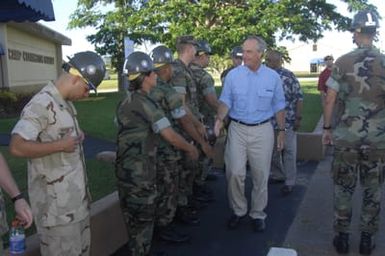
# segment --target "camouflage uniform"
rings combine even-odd
[[[381,189],[384,179],[385,163],[385,81],[384,77],[385,71],[385,56],[373,47],[361,47],[339,58],[336,62],[331,75],[326,85],[338,92],[336,105],[337,123],[333,133],[333,140],[335,144],[335,157],[332,170],[335,185],[334,196],[334,202],[335,214],[334,227],[337,232],[348,233],[352,214],[351,201],[358,177],[363,188],[363,197],[360,226],[361,231],[373,234],[378,230],[380,211]]]
[[[285,111],[285,126],[286,130],[285,139],[285,147],[283,151],[278,151],[274,146],[271,167],[271,178],[277,180],[285,180],[285,184],[289,186],[293,186],[296,180],[297,166],[296,167],[297,145],[297,139],[296,132],[294,129],[297,113],[297,105],[298,101],[303,101],[303,94],[299,82],[293,73],[289,70],[282,67],[274,70],[279,74],[281,78],[284,91],[286,104]],[[276,131],[279,129],[275,117],[271,120]]]
[[[64,248],[78,248],[77,252],[71,251],[77,255],[89,255],[90,243],[89,216],[90,196],[87,184],[87,179],[83,149],[81,143],[72,153],[60,152],[41,157],[28,160],[28,179],[29,197],[36,226],[41,239],[41,255],[68,255]],[[50,83],[34,96],[22,111],[20,119],[12,130],[12,134],[17,134],[27,140],[43,142],[50,142],[60,139],[69,132],[74,136],[80,136],[81,132],[76,118],[77,113],[72,103],[63,99],[54,84]],[[78,226],[77,230],[83,232],[76,235],[71,233],[75,228],[69,232],[68,226]],[[45,233],[53,229],[57,232]]]
[[[225,79],[227,75],[232,69],[236,68],[237,67],[233,65],[227,68],[221,73],[220,77],[222,85],[223,87],[225,80]]]
[[[190,108],[192,112],[200,121],[201,115],[198,108],[197,89],[190,70],[182,61],[179,59],[172,63],[173,73],[172,78],[170,82],[176,91],[180,94],[184,95],[186,99],[186,105]],[[194,178],[198,167],[196,163],[183,154],[180,164],[182,168],[179,174],[179,186],[178,205],[185,206],[188,202],[188,197],[192,195],[192,191]],[[184,132],[180,134],[182,134],[187,141],[192,141],[191,137]]]
[[[150,97],[139,91],[135,91],[120,104],[117,111],[118,132],[117,143],[116,172],[120,202],[128,233],[128,248],[131,256],[149,255],[153,233],[157,193],[155,164],[156,160],[156,150],[159,138],[158,133],[163,129],[170,126],[170,123],[156,103]]]
[[[3,247],[3,243],[1,238],[8,230],[8,225],[6,219],[6,214],[5,203],[2,191],[0,190],[0,255],[4,255]]]
[[[191,63],[190,68],[195,82],[197,86],[197,91],[199,111],[203,116],[204,124],[208,127],[213,128],[215,119],[216,111],[205,101],[205,96],[212,93],[216,94],[215,88],[215,84],[214,80],[210,74],[203,68],[195,63]],[[205,181],[211,167],[211,160],[206,157],[202,151],[200,151],[199,167],[197,171],[195,182],[198,185],[203,185]]]
[[[181,168],[179,165],[179,161],[181,157],[180,151],[170,144],[161,138],[158,148],[157,153],[156,170],[158,198],[157,197],[156,215],[155,226],[166,226],[171,223],[174,217],[177,206],[177,201],[179,181],[179,172]],[[174,120],[184,116],[186,113],[183,107],[183,103],[179,96],[173,87],[158,78],[157,86],[151,90],[150,97],[154,99],[166,114],[166,116],[170,121],[174,130],[180,133],[180,128]]]

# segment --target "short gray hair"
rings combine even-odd
[[[258,47],[258,51],[263,53],[267,48],[267,44],[266,44],[265,40],[264,40],[260,37],[255,35],[251,35],[247,37],[246,40],[253,40],[257,41]]]

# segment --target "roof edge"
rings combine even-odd
[[[62,45],[67,45],[71,47],[72,43],[71,39],[58,32],[47,27],[40,23],[28,22],[7,22],[6,24],[9,26],[13,27],[28,33],[31,34],[36,35],[36,34],[44,38],[54,42],[59,43]]]

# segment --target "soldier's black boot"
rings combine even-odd
[[[334,237],[333,244],[334,246],[338,254],[347,254],[349,251],[349,234],[347,233],[340,232]]]
[[[374,236],[367,232],[362,232],[361,235],[361,237],[359,249],[360,254],[365,255],[371,255],[372,251],[375,247]]]
[[[184,207],[178,207],[176,213],[176,219],[185,224],[189,225],[196,226],[200,224],[200,218],[195,214],[191,211],[189,209],[187,206],[182,206]]]
[[[177,231],[174,225],[170,224],[168,226],[162,227],[157,228],[156,232],[158,238],[164,241],[175,243],[182,243],[187,242],[189,241],[191,237],[188,235]]]

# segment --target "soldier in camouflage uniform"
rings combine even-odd
[[[335,144],[334,161],[332,167],[332,171],[334,183],[334,229],[336,233],[333,243],[338,253],[349,253],[349,237],[352,212],[352,196],[359,177],[363,192],[360,225],[361,237],[359,250],[361,254],[370,255],[375,246],[374,235],[378,231],[382,185],[384,180],[385,160],[385,58],[372,44],[379,24],[376,16],[373,12],[365,10],[359,12],[354,16],[351,28],[353,39],[358,48],[349,53],[344,55],[337,60],[333,68],[331,77],[327,81],[328,88],[324,112],[324,123],[323,144]],[[336,102],[337,125],[331,133],[331,123],[333,107]]]
[[[286,104],[285,127],[286,130],[285,135],[285,147],[282,151],[278,151],[276,147],[273,148],[273,153],[271,165],[271,172],[269,180],[271,183],[283,181],[285,184],[281,189],[281,194],[284,196],[290,194],[293,190],[296,180],[297,168],[296,164],[297,148],[297,138],[296,131],[300,126],[303,103],[303,94],[299,82],[293,73],[289,70],[282,67],[283,61],[281,53],[275,50],[268,50],[265,58],[267,66],[275,70],[280,75],[284,91]],[[275,119],[272,120],[276,135],[279,128]]]
[[[197,49],[196,56],[189,66],[193,76],[197,88],[198,104],[200,113],[203,115],[203,123],[206,125],[207,135],[213,134],[213,129],[216,113],[219,103],[215,90],[215,83],[213,77],[204,69],[209,66],[210,56],[212,53],[210,45],[205,40],[199,40]],[[211,190],[204,184],[211,168],[212,159],[206,157],[202,153],[199,163],[198,173],[195,178],[194,185],[194,197],[200,200],[209,201],[213,199]],[[209,141],[210,145],[215,145],[215,136],[211,136],[214,140]]]
[[[197,149],[186,141],[171,128],[170,122],[154,100],[147,95],[156,84],[156,75],[153,71],[153,63],[149,56],[141,52],[134,52],[127,57],[124,66],[124,72],[128,77],[132,93],[119,104],[117,111],[118,134],[117,139],[116,173],[120,203],[127,229],[129,255],[134,256],[149,255],[153,233],[157,194],[155,165],[157,152],[156,151],[159,140],[159,134],[168,142],[177,148],[183,150],[192,159],[197,159],[198,155]]]
[[[15,217],[23,223],[25,228],[28,228],[32,225],[33,219],[31,210],[28,204],[24,198],[13,178],[8,166],[5,160],[0,153],[0,188],[3,188],[11,198],[11,201],[14,203],[14,207],[17,217]],[[0,190],[0,255],[4,255],[3,246],[1,236],[7,232],[8,228],[6,216],[5,204],[2,191]]]
[[[233,69],[238,66],[242,64],[243,51],[241,46],[237,46],[233,48],[230,55],[231,56],[232,64],[232,65],[223,71],[220,76],[222,86],[224,85],[224,81],[227,74]]]
[[[177,206],[177,202],[179,181],[179,172],[181,169],[179,162],[181,155],[180,151],[167,142],[165,139],[161,138],[157,151],[156,171],[157,187],[158,194],[156,206],[156,214],[155,225],[156,235],[163,240],[173,242],[185,242],[189,240],[190,236],[178,232],[172,222],[175,216]],[[181,99],[173,87],[169,84],[172,74],[172,69],[171,64],[173,61],[172,51],[165,46],[161,45],[153,49],[151,55],[156,69],[155,71],[158,76],[156,87],[151,90],[150,95],[157,103],[171,123],[172,128],[179,133],[181,131],[179,122],[187,116]]]
[[[172,64],[173,71],[173,75],[170,82],[182,98],[187,114],[195,128],[187,133],[183,133],[183,136],[189,141],[195,141],[202,149],[205,154],[211,156],[214,154],[212,148],[204,139],[206,133],[204,125],[199,121],[202,117],[198,107],[197,90],[196,85],[192,77],[191,70],[187,67],[195,57],[197,43],[192,36],[182,36],[177,39],[177,45],[178,59]],[[197,225],[200,221],[195,210],[189,207],[189,198],[191,198],[193,191],[193,182],[198,167],[196,163],[189,160],[183,157],[181,161],[182,169],[179,175],[179,190],[177,216],[180,220],[188,224]]]
[[[13,155],[28,158],[28,182],[29,196],[36,226],[41,241],[40,244],[41,254],[49,256],[60,255],[89,255],[90,249],[89,207],[91,201],[87,183],[86,169],[82,143],[84,135],[79,126],[77,119],[77,114],[72,101],[88,97],[90,90],[95,90],[103,79],[105,72],[105,65],[100,56],[93,52],[76,53],[69,61],[63,65],[64,72],[54,82],[50,82],[39,92],[35,95],[22,111],[20,119],[12,131],[10,146],[10,151]]]

